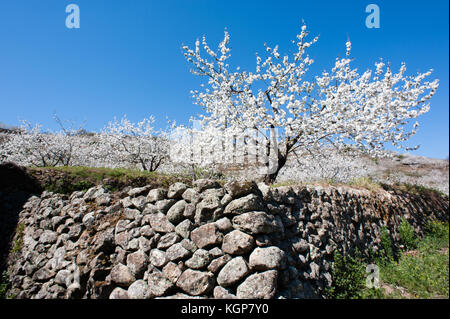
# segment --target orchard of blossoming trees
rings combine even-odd
[[[308,32],[304,24],[294,43],[295,51],[291,56],[279,54],[279,46],[267,47],[265,57],[256,56],[256,69],[251,71],[232,70],[228,62],[231,55],[229,45],[230,37],[227,31],[216,52],[208,46],[205,38],[196,41],[194,50],[183,45],[185,58],[193,65],[192,72],[206,79],[201,89],[192,91],[196,103],[203,107],[204,112],[198,116],[197,127],[172,126],[165,130],[154,130],[154,118],[150,117],[138,123],[132,123],[126,118],[110,122],[100,133],[82,134],[81,130],[65,129],[55,132],[43,132],[41,127],[25,122],[17,134],[10,134],[1,145],[0,161],[13,161],[23,165],[46,166],[74,165],[79,166],[126,167],[152,171],[159,169],[168,163],[177,167],[201,167],[213,170],[222,165],[255,164],[259,177],[267,182],[273,182],[288,161],[297,162],[300,170],[305,166],[305,159],[313,161],[318,157],[334,154],[365,154],[372,157],[388,156],[384,145],[391,144],[400,149],[409,150],[404,144],[416,131],[419,123],[411,121],[429,110],[429,100],[437,90],[438,80],[426,81],[431,71],[407,77],[405,64],[401,65],[397,73],[381,61],[376,63],[374,71],[369,69],[362,73],[351,66],[351,42],[346,42],[346,54],[344,58],[337,58],[333,68],[307,80],[308,67],[314,62],[307,53],[308,48],[318,41],[318,36],[308,40]],[[324,168],[322,159],[321,169],[337,176],[337,172]],[[345,162],[345,157],[338,155],[332,158]]]

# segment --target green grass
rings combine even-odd
[[[399,286],[405,288],[412,297],[419,298],[449,298],[449,255],[448,251],[449,241],[449,229],[448,223],[444,223],[433,221],[428,226],[428,234],[421,240],[417,244],[417,249],[413,251],[403,252],[398,260],[382,265],[380,271],[382,281],[395,286]]]
[[[23,246],[23,240],[25,224],[21,223],[17,226],[16,233],[16,234],[13,245],[10,252],[12,253],[16,253],[20,252]]]
[[[103,184],[109,191],[117,191],[122,189],[127,186],[136,187],[140,187],[146,185],[151,185],[154,187],[167,187],[175,182],[180,181],[190,185],[190,180],[187,176],[163,174],[162,173],[136,170],[121,168],[102,168],[80,167],[73,166],[69,167],[56,167],[34,168],[28,168],[28,172],[37,179],[43,189],[56,193],[69,194],[75,191],[84,191],[96,185]]]
[[[352,256],[342,256],[338,253],[335,254],[332,270],[333,286],[325,291],[327,298],[343,299],[360,298],[366,299],[371,298],[449,298],[449,224],[437,221],[429,221],[426,228],[426,235],[419,240],[411,234],[411,228],[402,221],[400,234],[409,249],[415,248],[415,250],[408,250],[400,251],[397,258],[395,258],[389,236],[386,231],[382,231],[382,244],[384,248],[381,255],[376,256],[372,262],[378,266],[380,271],[380,279],[383,289],[367,288],[365,282],[367,275],[365,268],[369,262],[366,258],[357,253]],[[392,287],[389,293],[383,287]]]

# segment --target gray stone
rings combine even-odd
[[[143,251],[139,250],[133,253],[132,253],[127,256],[127,266],[131,273],[135,278],[142,278],[143,275],[147,267],[148,261],[147,256]]]
[[[69,233],[68,231],[69,238],[70,240],[74,240],[78,239],[82,232],[82,226],[78,224],[79,225],[74,225],[69,228]]]
[[[222,249],[225,253],[228,253],[234,255],[241,255],[246,253],[250,251],[254,246],[254,241],[253,237],[249,235],[238,230],[235,230],[225,235],[223,240]]]
[[[52,244],[56,242],[58,238],[58,234],[55,232],[49,230],[45,230],[41,235],[39,239],[39,242],[43,244]]]
[[[215,222],[216,225],[219,230],[224,233],[228,233],[229,231],[233,230],[233,227],[231,222],[227,217],[223,217]]]
[[[182,195],[186,190],[188,188],[185,184],[180,182],[176,182],[170,186],[168,190],[167,197],[173,199],[180,199]]]
[[[175,225],[176,225],[182,221],[183,221],[184,217],[183,213],[185,209],[186,203],[184,200],[181,200],[177,202],[168,210],[167,215],[168,220]]]
[[[239,299],[270,299],[274,297],[276,293],[277,288],[277,284],[278,272],[275,270],[270,270],[261,273],[257,273],[250,276],[241,284],[237,287],[237,294],[236,294]]]
[[[213,291],[213,297],[216,299],[237,299],[237,297],[228,290],[220,286],[216,286]]]
[[[147,203],[146,197],[144,196],[140,196],[138,197],[132,198],[131,201],[134,206],[135,207],[139,210],[142,211],[145,207]]]
[[[41,282],[45,282],[54,277],[55,276],[55,272],[54,271],[47,268],[48,267],[43,267],[35,272],[32,278],[34,281]]]
[[[205,196],[201,202],[197,204],[196,209],[195,215],[194,219],[196,224],[198,224],[206,222],[210,222],[218,219],[220,216],[221,209],[217,209],[221,206],[219,197],[214,194],[210,194]]]
[[[206,267],[210,262],[212,258],[211,257],[208,251],[203,249],[199,249],[194,252],[194,253],[191,258],[186,261],[185,264],[188,267],[192,269],[201,269]]]
[[[176,200],[170,199],[164,199],[156,202],[154,205],[155,206],[157,211],[162,213],[166,214],[169,209],[176,203]]]
[[[184,247],[183,247],[182,243],[178,243],[174,245],[167,249],[166,253],[167,257],[170,261],[176,261],[187,258],[192,254],[189,250]]]
[[[127,292],[130,299],[146,299],[150,298],[149,287],[146,281],[142,280],[137,280],[129,286]]]
[[[220,286],[226,287],[234,285],[242,279],[249,273],[249,269],[243,257],[239,256],[232,259],[222,268],[217,277],[217,281]]]
[[[208,189],[217,188],[221,187],[220,186],[217,181],[210,179],[199,179],[193,182],[193,186],[194,186],[196,191],[201,193],[202,192]]]
[[[230,194],[232,198],[236,198],[248,195],[248,194],[257,192],[258,188],[256,183],[252,181],[239,181],[233,180],[228,182],[224,185],[224,189]]]
[[[209,271],[213,273],[217,273],[224,265],[232,259],[230,255],[224,255],[215,259],[209,264],[207,268],[208,270]]]
[[[210,248],[209,253],[212,258],[216,258],[222,256],[224,253],[219,247],[215,247],[211,249]]]
[[[171,232],[173,233],[168,233],[161,237],[159,241],[158,240],[157,248],[160,249],[166,249],[170,247],[181,240],[180,236],[178,234]]]
[[[151,187],[147,185],[147,186],[135,188],[131,189],[128,193],[129,196],[131,197],[135,197],[141,195],[145,195],[143,194],[147,193],[150,188]]]
[[[133,283],[136,279],[128,267],[122,264],[118,264],[112,268],[111,273],[111,278],[112,282],[116,283],[117,285],[127,287]]]
[[[99,206],[105,206],[110,204],[111,200],[111,198],[109,194],[105,193],[98,196],[95,200],[96,204]]]
[[[219,231],[215,224],[206,224],[195,229],[191,233],[191,240],[195,243],[197,247],[202,248],[209,247],[207,246],[217,245],[221,243],[223,239],[223,235]]]
[[[171,282],[175,284],[182,273],[183,272],[182,267],[181,267],[171,261],[164,266],[163,270],[162,270],[164,274]]]
[[[213,274],[209,272],[204,272],[190,269],[186,269],[181,275],[177,281],[176,285],[185,292],[191,295],[196,296],[202,295],[207,293],[213,289],[214,285],[214,278]]]
[[[251,211],[260,211],[264,210],[264,206],[262,200],[257,195],[253,194],[246,195],[247,196],[233,200],[226,207],[224,213],[226,215],[232,214],[236,215],[244,213]]]
[[[179,235],[184,238],[189,238],[190,232],[192,230],[193,226],[192,222],[190,220],[186,219],[180,223],[175,227],[175,232]]]
[[[166,216],[162,213],[157,213],[153,214],[149,214],[149,220],[150,224],[154,231],[158,232],[165,233],[173,232],[175,229],[174,225],[169,222]]]
[[[150,262],[153,266],[158,267],[163,267],[168,261],[168,259],[165,252],[158,249],[153,249],[150,251],[149,258]]]
[[[127,290],[124,289],[119,287],[116,287],[111,293],[109,297],[109,299],[129,299],[128,293]]]
[[[241,215],[236,216],[232,219],[233,227],[242,231],[253,235],[260,234],[267,234],[275,232],[280,229],[274,217],[264,212],[257,211],[259,212],[252,212],[244,213]]]
[[[163,199],[165,198],[167,193],[166,190],[165,190],[161,188],[156,188],[158,189],[154,189],[150,190],[146,198],[147,202],[153,203]]]
[[[162,272],[158,271],[157,271],[150,273],[148,277],[148,285],[150,294],[152,297],[161,296],[162,296],[167,293],[173,287],[174,287],[173,283],[167,278],[165,276]]]
[[[82,223],[83,223],[85,227],[89,228],[89,227],[93,226],[93,225],[95,221],[94,212],[91,212],[87,214],[82,218]]]
[[[200,199],[200,195],[196,190],[192,188],[188,188],[182,195],[182,198],[186,201],[190,203],[196,204]]]
[[[145,225],[141,228],[140,232],[142,236],[149,238],[155,235],[155,233],[151,227],[150,225]]]
[[[249,265],[252,269],[257,270],[282,269],[286,269],[286,256],[284,251],[279,248],[275,246],[261,248],[257,248],[250,254],[249,261]]]
[[[114,230],[115,229],[111,228],[110,229],[103,232],[97,234],[95,238],[94,245],[94,249],[95,253],[103,252],[108,254],[113,252],[115,248]]]

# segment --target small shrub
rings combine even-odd
[[[402,218],[402,219],[399,226],[399,235],[400,243],[402,244],[409,250],[415,249],[417,247],[418,239],[413,228],[406,219]]]
[[[336,251],[334,255],[334,260],[331,273],[332,274],[333,282],[332,287],[328,288],[325,293],[328,298],[337,299],[349,299],[360,298],[363,290],[365,289],[365,284],[366,274],[365,270],[366,264],[364,263],[359,255],[358,250],[354,255],[354,257],[350,256],[342,256],[340,252]]]
[[[382,259],[386,261],[390,261],[394,259],[394,252],[393,248],[392,241],[386,227],[384,225],[381,229],[381,233],[380,236],[382,247],[384,252],[384,256],[382,256]]]
[[[17,226],[16,233],[16,235],[14,241],[13,246],[11,249],[11,253],[16,253],[21,251],[23,244],[23,240],[25,224],[21,223]]]

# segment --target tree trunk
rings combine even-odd
[[[287,155],[285,156],[278,154],[277,167],[275,171],[276,172],[266,174],[263,179],[263,181],[267,184],[273,184],[275,181],[278,175],[279,171],[283,168],[286,163],[287,159]],[[269,165],[269,163],[266,164]]]

